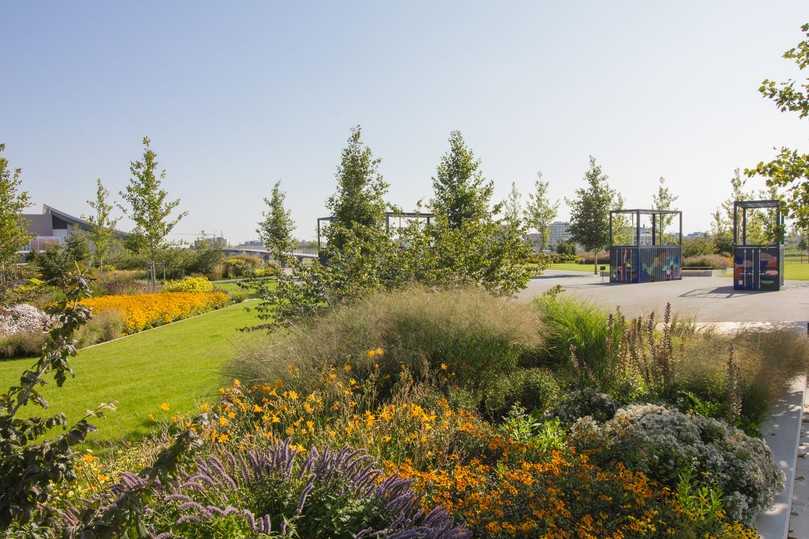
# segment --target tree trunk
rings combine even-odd
[[[598,251],[596,250],[594,250],[594,273],[597,277],[598,273],[598,258],[597,260]]]

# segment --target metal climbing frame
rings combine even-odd
[[[772,291],[779,290],[784,283],[784,221],[783,202],[776,200],[757,200],[753,201],[734,201],[733,243],[733,287],[737,290],[749,290]],[[765,228],[768,238],[756,238],[758,242],[748,243],[748,210],[770,210],[774,219],[770,219],[770,226]],[[738,218],[741,211],[741,219]]]
[[[609,225],[610,259],[610,283],[636,283],[675,280],[681,279],[682,248],[682,212],[677,210],[625,209],[611,211]],[[667,227],[673,223],[676,218],[678,222],[676,232],[667,232]],[[649,225],[642,224],[642,218],[647,218]]]

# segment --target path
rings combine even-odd
[[[788,281],[779,292],[756,292],[734,291],[729,277],[686,277],[678,281],[632,284],[610,284],[607,277],[602,278],[580,272],[552,270],[547,270],[541,278],[533,279],[519,297],[523,299],[529,299],[541,294],[556,285],[562,286],[567,292],[609,309],[620,306],[625,315],[634,316],[654,310],[660,313],[669,301],[675,313],[684,316],[692,316],[699,322],[783,322],[804,323],[809,320],[809,281]]]

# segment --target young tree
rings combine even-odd
[[[146,257],[148,261],[151,281],[154,287],[156,280],[156,264],[162,250],[166,245],[166,238],[180,220],[188,214],[184,211],[172,218],[171,214],[179,206],[180,200],[166,201],[168,194],[162,187],[162,182],[166,176],[165,169],[157,174],[157,156],[150,146],[150,138],[144,137],[143,141],[144,149],[143,160],[130,162],[131,179],[124,192],[119,193],[129,207],[119,206],[135,223],[135,235],[139,239],[135,243]]]
[[[88,200],[87,203],[89,207],[95,210],[95,214],[86,218],[88,222],[92,225],[90,236],[94,246],[95,259],[99,268],[103,267],[103,265],[109,251],[110,243],[113,238],[114,232],[114,228],[119,220],[111,217],[113,206],[109,201],[109,191],[103,186],[100,177],[97,180],[97,187],[95,200]]]
[[[485,219],[491,212],[489,206],[493,191],[493,182],[485,178],[480,169],[480,163],[466,144],[460,131],[452,131],[449,138],[450,150],[442,156],[437,169],[437,175],[433,178],[434,196],[432,203],[432,209],[436,215],[442,217],[450,228],[457,229],[465,222]]]
[[[8,281],[14,273],[19,252],[30,240],[25,221],[22,215],[23,210],[31,204],[28,193],[21,190],[22,172],[19,168],[11,170],[8,160],[1,154],[5,149],[5,145],[0,143],[0,293],[4,291]]]
[[[653,194],[653,208],[663,210],[672,209],[674,204],[678,200],[679,196],[673,194],[669,187],[666,184],[666,179],[661,176],[658,181],[658,188],[657,192]]]
[[[516,182],[512,182],[511,189],[508,196],[504,202],[503,205],[504,216],[506,223],[515,227],[520,227],[522,223],[522,196],[517,187]]]
[[[525,214],[525,218],[529,227],[535,229],[539,235],[541,250],[546,249],[549,241],[550,225],[557,216],[559,205],[558,201],[551,203],[548,197],[549,182],[542,179],[543,177],[541,172],[537,172],[537,179],[535,182],[534,191],[530,193]]]
[[[431,250],[426,257],[433,266],[427,273],[435,284],[443,286],[458,284],[471,284],[482,286],[495,293],[510,294],[524,287],[530,276],[526,265],[530,252],[520,217],[519,200],[514,188],[507,203],[506,215],[498,220],[503,204],[491,205],[493,182],[484,177],[478,161],[458,131],[450,133],[450,150],[442,156],[433,179],[434,193],[432,203],[435,219],[429,230]]]
[[[658,181],[658,187],[657,192],[653,194],[652,200],[653,204],[653,209],[666,210],[670,210],[674,209],[674,203],[680,198],[673,193],[666,183],[665,178],[661,176]],[[668,215],[663,215],[659,217],[660,221],[660,227],[664,236],[668,228],[674,221],[674,216]]]
[[[280,189],[280,180],[274,184],[269,200],[266,196],[264,200],[268,210],[262,213],[263,218],[257,231],[263,243],[275,259],[284,265],[289,253],[293,250],[295,243],[292,236],[294,224],[290,211],[284,207],[285,195]]]
[[[570,208],[570,233],[573,240],[594,253],[594,272],[598,272],[597,252],[609,243],[609,211],[623,204],[619,196],[608,184],[608,176],[602,173],[602,169],[594,157],[590,155],[589,166],[584,176],[586,187],[577,189],[575,198],[567,201]]]
[[[374,238],[384,231],[386,205],[384,199],[388,186],[379,170],[380,159],[374,158],[371,150],[362,140],[361,126],[356,126],[352,130],[341,156],[341,160],[336,173],[337,191],[327,200],[327,208],[332,211],[333,219],[326,232],[329,250],[340,252],[352,236],[369,245],[361,251],[373,250]]]
[[[768,187],[783,188],[787,193],[787,205],[790,215],[802,230],[809,230],[809,154],[782,147],[774,159],[768,162],[759,162],[755,167],[745,170],[746,175],[751,176],[760,175],[765,177]],[[797,113],[800,119],[809,118],[809,76],[800,83],[791,79],[780,83],[765,78],[758,90],[764,97],[774,101],[779,110]],[[800,71],[809,68],[809,22],[800,27],[806,38],[796,46],[786,51],[783,56],[785,59],[794,61]]]

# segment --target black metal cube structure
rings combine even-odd
[[[756,200],[752,201],[734,201],[733,248],[733,288],[738,290],[778,291],[784,283],[784,221],[783,202],[776,200]],[[758,209],[773,210],[774,218],[770,242],[748,243],[748,210],[760,210]],[[738,218],[741,211],[741,219]]]
[[[677,210],[624,209],[610,211],[609,237],[610,245],[610,283],[637,283],[676,280],[681,279],[682,257],[682,212]],[[666,224],[674,221],[675,217],[678,221],[677,233],[666,235]],[[622,233],[620,239],[616,240],[615,224],[621,225]],[[650,218],[650,226],[641,226],[641,217]],[[623,219],[635,220],[633,225],[623,226]]]

